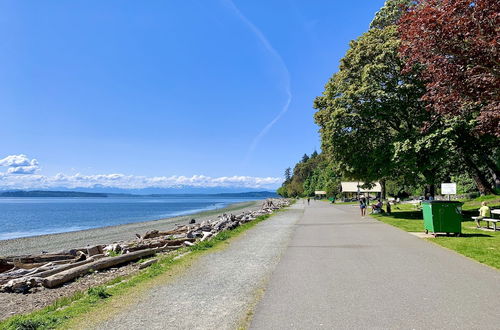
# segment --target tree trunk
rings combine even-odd
[[[500,172],[496,165],[485,153],[481,153],[481,156],[492,178],[492,187],[493,189],[497,188],[496,189],[500,188]]]
[[[433,184],[426,184],[424,188],[424,196],[426,200],[430,199],[428,197],[430,196],[435,197],[435,185]]]
[[[386,181],[385,179],[381,179],[380,181],[381,189],[381,199],[384,200],[386,199]]]
[[[476,183],[481,195],[485,195],[492,194],[494,193],[492,188],[485,176],[471,160],[467,157],[463,157],[466,165],[469,168],[471,176]]]
[[[478,138],[472,135],[467,130],[459,132],[459,137],[461,140],[458,150],[466,165],[469,168],[471,177],[473,178],[481,194],[481,195],[494,194],[494,188],[497,178],[500,174],[495,164],[484,152],[484,146]],[[479,168],[478,163],[485,166],[488,173],[483,173]],[[488,180],[487,174],[491,174],[491,180]],[[474,154],[477,158],[473,157]]]

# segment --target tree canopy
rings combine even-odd
[[[382,8],[376,13],[374,18],[370,25],[370,29],[375,28],[382,29],[388,26],[397,25],[399,21],[404,14],[406,9],[410,7],[414,2],[414,0],[387,0]]]
[[[424,87],[414,73],[401,73],[404,64],[398,54],[400,44],[397,27],[393,25],[379,29],[375,27],[350,44],[350,48],[341,62],[339,70],[326,85],[323,95],[315,99],[314,106],[318,110],[315,116],[322,138],[322,148],[337,164],[342,174],[349,178],[370,182],[397,175],[409,174],[412,178],[418,178],[411,173],[417,173],[420,167],[427,167],[429,163],[422,163],[423,158],[417,157],[414,149],[401,147],[407,145],[413,145],[421,134],[420,129],[423,123],[430,118],[420,99],[424,92]]]
[[[456,180],[464,184],[463,192],[474,187],[484,194],[493,193],[500,185],[499,117],[499,75],[498,40],[500,3],[490,0],[473,1],[455,0],[387,0],[372,22],[369,30],[351,43],[336,72],[327,83],[323,92],[314,102],[315,120],[320,128],[322,151],[319,155],[305,156],[294,168],[292,177],[279,189],[290,196],[309,195],[316,190],[327,190],[330,194],[338,190],[339,180],[380,181],[384,191],[386,182],[393,193],[401,194],[403,187],[425,186],[432,195],[436,183]]]
[[[420,0],[405,13],[401,20],[399,29],[402,41],[401,52],[407,59],[406,69],[411,70],[416,64],[422,67],[422,77],[425,81],[427,90],[424,96],[429,108],[441,115],[470,117],[477,122],[477,130],[483,134],[490,134],[500,137],[500,62],[499,50],[500,0]]]

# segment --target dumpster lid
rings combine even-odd
[[[425,200],[421,202],[423,203],[436,204],[463,204],[463,203],[459,201],[455,201],[437,200]]]

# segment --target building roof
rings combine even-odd
[[[342,190],[342,192],[353,192],[357,193],[358,191],[358,185],[359,187],[359,192],[362,193],[374,193],[381,192],[381,188],[380,183],[376,182],[372,188],[364,188],[360,187],[365,183],[363,182],[341,182]]]
[[[328,193],[325,191],[315,191],[315,195],[325,195]]]

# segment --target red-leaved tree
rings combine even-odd
[[[408,9],[406,14],[400,19],[400,35],[402,40],[401,53],[407,60],[407,69],[417,64],[422,66],[422,78],[426,81],[427,92],[424,97],[432,111],[445,116],[460,116],[477,119],[477,133],[490,134],[500,138],[500,62],[499,53],[500,15],[500,0],[417,0],[415,5]]]

